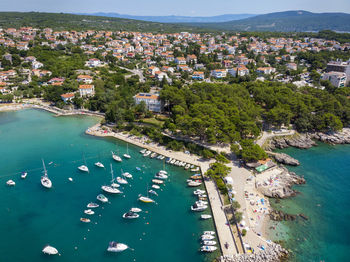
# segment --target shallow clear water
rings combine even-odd
[[[286,240],[286,245],[294,251],[294,256],[292,259],[298,261],[349,261],[348,252],[350,249],[350,212],[349,208],[350,204],[350,145],[342,145],[332,146],[320,143],[319,146],[306,150],[302,150],[293,148],[289,148],[282,151],[299,160],[301,164],[299,167],[287,167],[291,170],[300,175],[304,175],[307,182],[306,185],[294,187],[301,193],[297,196],[286,200],[282,200],[279,204],[273,204],[274,207],[280,208],[284,211],[295,214],[302,213],[309,217],[309,222],[299,218],[297,222],[283,222],[278,229],[272,233],[275,239],[282,239]],[[274,235],[279,230],[279,236]],[[281,235],[281,231],[287,232]]]
[[[191,189],[186,187],[186,178],[191,174],[180,168],[167,165],[166,169],[171,175],[156,198],[157,204],[146,204],[136,201],[139,193],[145,194],[147,185],[158,170],[163,169],[162,161],[143,157],[139,152],[140,148],[129,145],[129,153],[133,158],[117,164],[111,157],[110,150],[118,150],[121,155],[126,152],[126,144],[120,141],[92,137],[84,134],[85,129],[99,120],[91,117],[56,117],[46,112],[35,110],[0,113],[0,230],[0,261],[78,261],[211,261],[216,254],[201,254],[198,250],[200,246],[199,237],[202,230],[214,230],[213,221],[200,221],[200,214],[191,212],[189,207],[195,200]],[[91,218],[92,222],[88,224],[80,223],[80,217],[88,217],[82,213],[90,201],[97,202],[96,197],[101,191],[100,186],[110,181],[109,163],[113,163],[115,176],[119,175],[122,167],[124,171],[133,173],[134,179],[130,181],[130,186],[123,187],[124,195],[106,195],[111,203],[102,204]],[[106,249],[110,240],[120,241],[135,249],[116,254],[107,253]],[[53,183],[53,189],[47,190],[41,186],[40,179],[42,172],[41,158],[45,159],[49,176]],[[120,216],[131,207],[141,207],[144,211],[138,220],[126,221]],[[46,244],[54,245],[62,256],[47,257],[40,252]],[[83,163],[83,153],[90,170],[89,174],[80,172],[77,167]],[[93,165],[100,160],[108,169],[99,169]],[[7,179],[13,179],[16,183],[15,187],[5,186]],[[20,172],[28,169],[28,176],[24,181],[20,177]],[[141,167],[142,171],[136,171],[135,166]],[[75,181],[69,182],[68,177],[72,177]]]

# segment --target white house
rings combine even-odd
[[[160,113],[162,111],[163,107],[163,102],[159,99],[159,95],[158,94],[144,93],[138,93],[138,94],[134,96],[134,99],[136,104],[140,104],[142,101],[145,102],[146,105],[149,111]]]
[[[32,68],[34,69],[38,69],[43,67],[44,66],[43,63],[37,61],[33,61],[32,64]]]
[[[89,59],[86,64],[87,66],[92,67],[98,67],[102,65],[102,63],[99,59],[95,58],[91,58],[93,59]]]
[[[211,70],[211,76],[213,76],[215,78],[223,78],[227,76],[227,72],[226,69],[217,69],[215,70]]]
[[[81,97],[87,96],[85,97],[93,96],[94,94],[94,85],[80,85],[79,88],[79,92]]]
[[[61,95],[61,99],[66,103],[72,100],[74,97],[75,96],[74,93],[66,93]]]

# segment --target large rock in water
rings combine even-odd
[[[284,153],[275,153],[274,155],[274,159],[275,158],[277,162],[288,165],[296,166],[300,165],[299,161]]]

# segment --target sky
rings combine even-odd
[[[291,10],[304,10],[314,12],[341,12],[350,13],[350,0],[247,0],[243,1],[239,0],[133,0],[129,1],[125,0],[0,0],[0,11],[27,11],[50,12],[79,13],[110,12],[134,15],[152,15],[156,16],[169,15],[198,16],[211,16],[225,14],[240,14],[244,13],[259,14]]]

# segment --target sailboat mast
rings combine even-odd
[[[113,169],[112,168],[112,164],[110,163],[111,172],[112,182],[113,184],[114,178]]]
[[[45,164],[43,158],[42,160],[44,171],[44,176],[47,176],[47,172]]]

